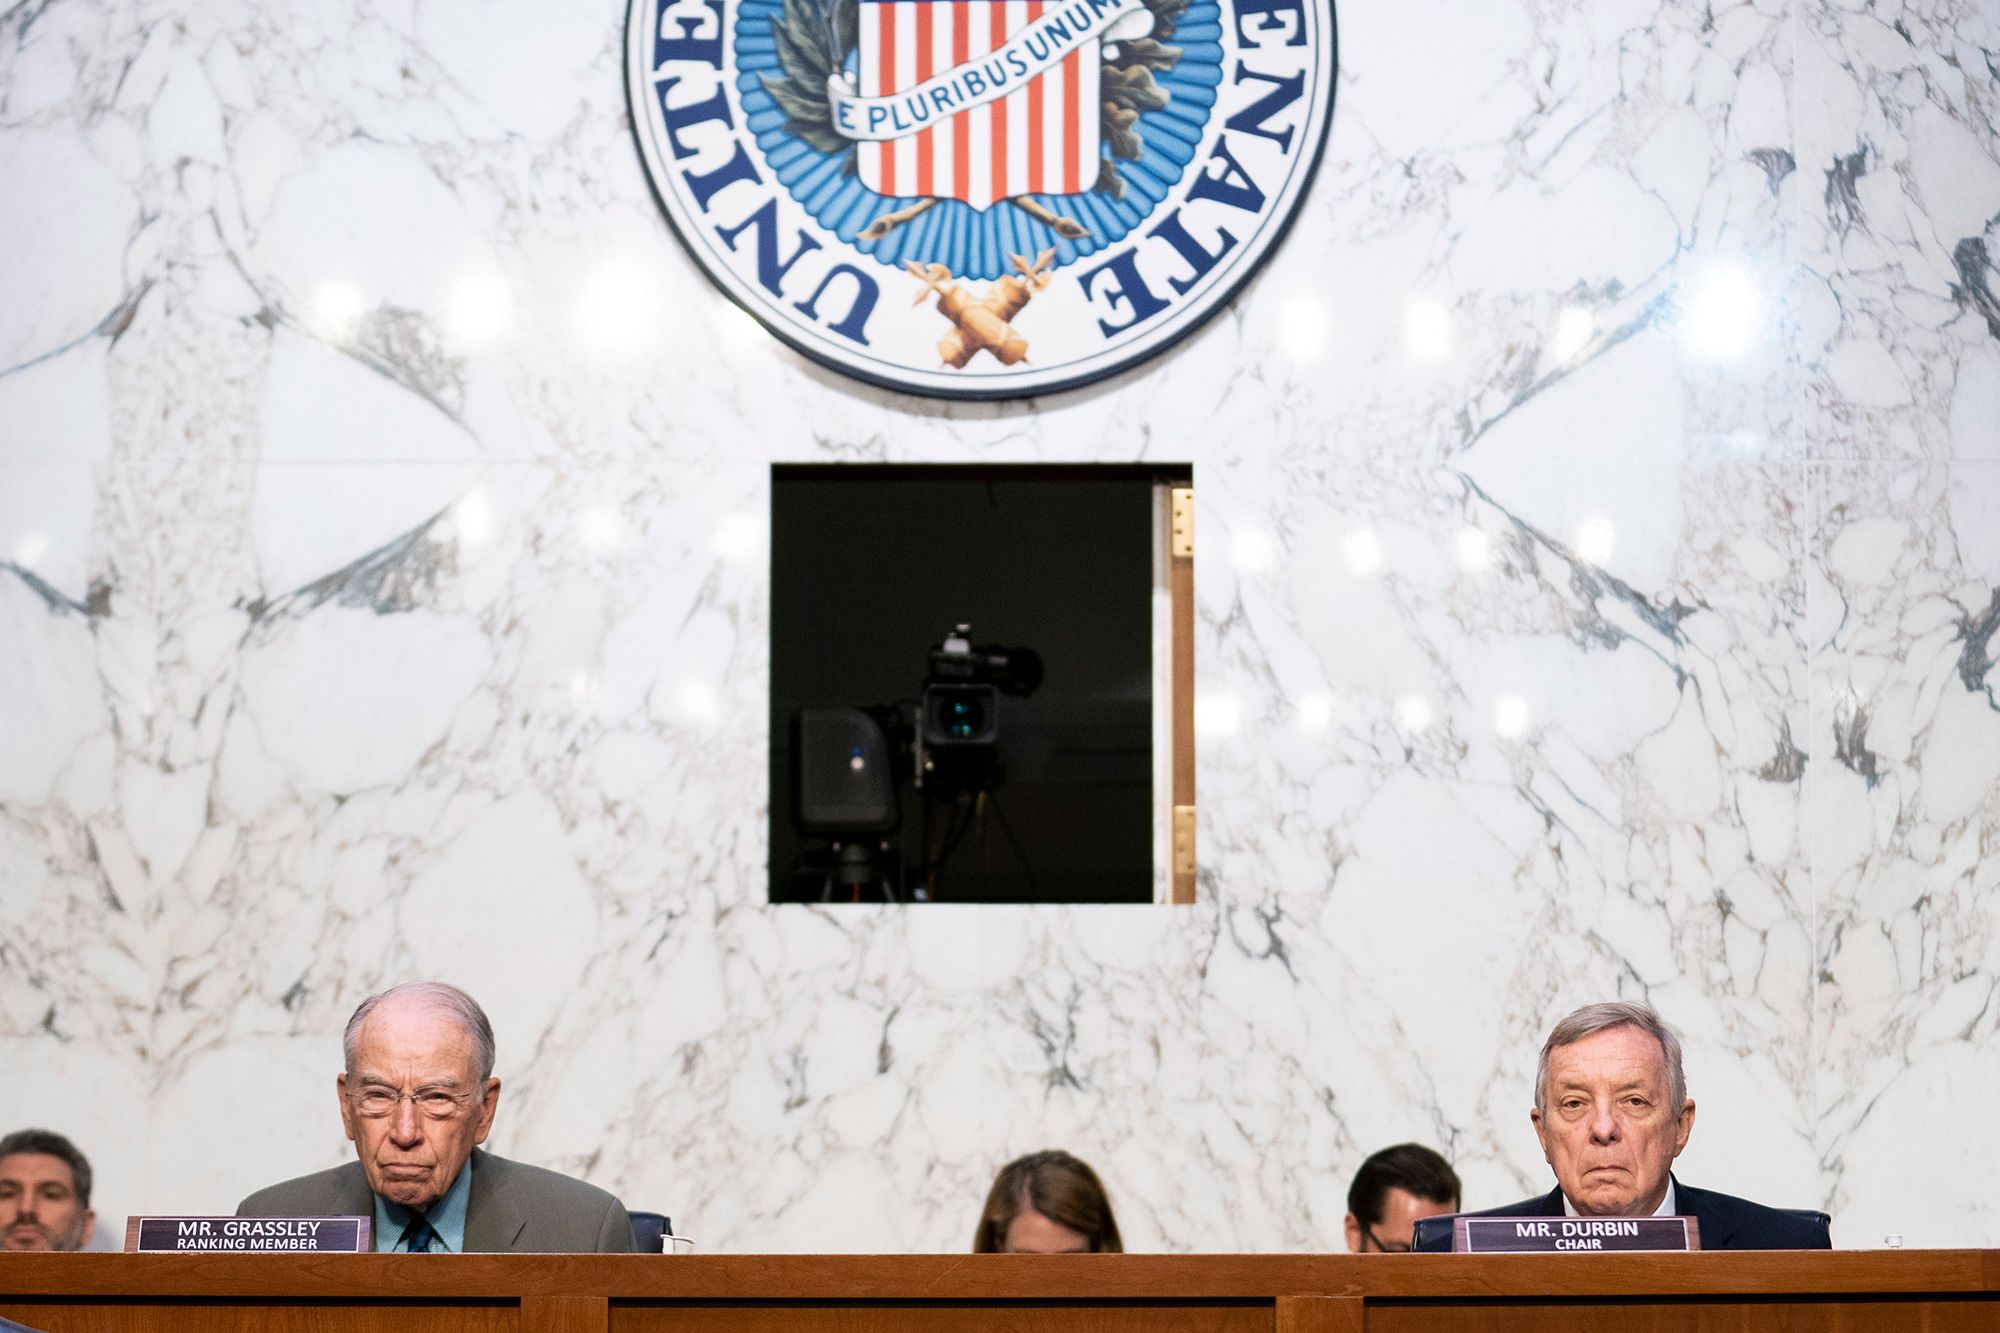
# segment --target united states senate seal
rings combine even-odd
[[[1337,60],[1332,0],[631,0],[627,18],[627,89],[635,136],[654,189],[673,227],[707,275],[778,337],[827,366],[886,387],[946,397],[1010,398],[1074,387],[1138,364],[1179,340],[1228,302],[1280,242],[1308,189],[1329,129]]]

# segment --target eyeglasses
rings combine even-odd
[[[1414,1252],[1411,1244],[1399,1242],[1387,1242],[1381,1239],[1370,1226],[1363,1225],[1361,1229],[1363,1235],[1379,1253],[1406,1254]]]
[[[350,1101],[358,1115],[372,1119],[385,1118],[393,1114],[401,1102],[408,1100],[421,1113],[431,1120],[450,1120],[464,1111],[467,1100],[465,1096],[437,1088],[423,1088],[407,1093],[380,1087],[370,1087],[350,1096]]]

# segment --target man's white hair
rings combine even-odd
[[[496,1044],[490,1020],[479,1004],[464,990],[446,983],[431,981],[416,981],[397,985],[364,1000],[355,1010],[344,1031],[343,1052],[346,1071],[351,1075],[355,1072],[356,1051],[360,1032],[369,1016],[388,1001],[411,1002],[443,1012],[455,1020],[472,1039],[474,1063],[481,1083],[491,1076],[496,1061]]]
[[[1680,1040],[1651,1007],[1641,1002],[1614,1001],[1587,1005],[1574,1011],[1559,1021],[1551,1031],[1540,1053],[1535,1092],[1535,1107],[1545,1111],[1549,1063],[1552,1052],[1603,1031],[1626,1026],[1636,1027],[1652,1036],[1659,1042],[1668,1074],[1671,1108],[1676,1114],[1686,1100],[1686,1084]]]

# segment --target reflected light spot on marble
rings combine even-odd
[[[337,341],[353,336],[367,307],[367,297],[357,285],[343,280],[332,280],[322,283],[311,292],[307,309],[307,321],[312,331],[322,337]]]
[[[513,300],[511,289],[500,275],[485,270],[463,274],[453,285],[446,312],[446,332],[452,343],[463,350],[477,350],[491,347],[505,335],[511,322]]]
[[[1407,344],[1414,355],[1423,360],[1439,360],[1448,356],[1452,349],[1452,322],[1448,310],[1435,300],[1419,300],[1411,303],[1406,312],[1405,329]]]
[[[740,512],[724,514],[716,526],[713,541],[713,549],[718,558],[737,563],[749,563],[765,548],[765,525],[757,515]]]
[[[1422,695],[1410,694],[1397,699],[1395,710],[1398,725],[1408,732],[1416,733],[1427,729],[1433,721],[1433,713],[1429,703]]]
[[[720,723],[723,719],[722,697],[716,686],[709,680],[699,677],[683,677],[677,683],[674,694],[675,710],[681,720],[702,727],[709,727]]]
[[[1590,311],[1575,305],[1566,305],[1558,312],[1551,348],[1552,356],[1557,363],[1565,365],[1574,360],[1586,347],[1595,333],[1595,320]]]
[[[24,570],[35,570],[46,557],[51,549],[50,539],[45,533],[32,532],[24,536],[17,546],[13,556],[14,563]]]
[[[1232,564],[1238,571],[1248,574],[1265,574],[1277,565],[1279,550],[1277,542],[1271,533],[1258,527],[1240,531],[1233,535],[1230,545],[1230,557]]]
[[[1196,733],[1200,736],[1219,739],[1235,736],[1241,729],[1241,705],[1233,695],[1213,694],[1197,697],[1194,710],[1194,722]]]
[[[1475,528],[1465,528],[1458,533],[1455,543],[1458,562],[1463,569],[1476,573],[1486,572],[1492,565],[1491,541],[1483,531]]]
[[[481,491],[474,490],[462,497],[453,508],[452,525],[459,543],[467,547],[480,547],[492,537],[494,522],[489,502]]]
[[[589,702],[598,693],[595,679],[588,671],[579,670],[572,674],[569,683],[569,692],[572,700],[580,704]]]
[[[1762,316],[1762,298],[1756,281],[1742,265],[1725,261],[1705,271],[1683,289],[1680,330],[1683,347],[1689,356],[1702,361],[1731,360],[1745,355],[1756,341]]]
[[[576,291],[573,314],[579,338],[600,354],[610,356],[633,356],[645,351],[643,345],[655,327],[656,309],[652,284],[642,275],[620,265],[605,265],[590,272]]]
[[[1583,523],[1576,534],[1575,542],[1576,552],[1579,557],[1592,564],[1602,564],[1609,559],[1615,550],[1616,540],[1616,530],[1613,522],[1603,518],[1592,518]]]
[[[1323,353],[1325,341],[1325,319],[1323,305],[1316,299],[1302,296],[1289,299],[1281,306],[1279,338],[1281,349],[1295,364],[1306,365],[1316,363]]]
[[[1297,724],[1300,730],[1307,733],[1318,733],[1327,729],[1332,723],[1335,711],[1333,697],[1326,692],[1314,691],[1304,695],[1299,699],[1297,707]]]
[[[726,345],[736,349],[743,349],[761,345],[769,335],[756,318],[740,306],[725,298],[717,298],[714,314],[714,326]]]
[[[623,543],[626,527],[623,515],[612,505],[599,503],[584,507],[578,514],[578,533],[585,549],[594,554],[603,554],[617,549]]]
[[[1494,706],[1494,729],[1497,735],[1504,739],[1515,739],[1525,735],[1529,727],[1530,715],[1526,701],[1517,695],[1508,694],[1497,697]]]
[[[1385,561],[1384,550],[1378,537],[1372,530],[1362,529],[1348,535],[1343,542],[1343,552],[1349,570],[1357,576],[1365,577],[1380,571]]]

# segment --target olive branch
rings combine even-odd
[[[1165,109],[1171,94],[1157,84],[1153,75],[1171,70],[1183,56],[1181,48],[1167,44],[1190,0],[1143,0],[1154,19],[1151,36],[1105,44],[1106,57],[1100,74],[1101,104],[1101,137],[1108,150],[1093,188],[1121,200],[1126,187],[1115,169],[1114,159],[1137,160],[1142,156],[1143,142],[1137,123],[1142,113]]]
[[[855,172],[854,143],[834,129],[827,91],[828,80],[842,68],[847,54],[858,44],[859,0],[786,0],[782,15],[770,22],[783,77],[761,76],[761,85],[787,117],[784,130],[822,154],[842,154],[844,172]]]

